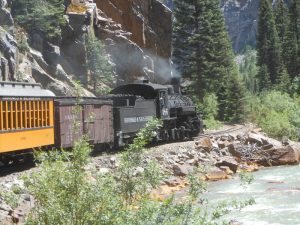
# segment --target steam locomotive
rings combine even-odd
[[[77,140],[85,134],[88,138],[90,143],[95,146],[108,145],[123,146],[130,142],[136,134],[151,118],[156,117],[162,119],[163,125],[157,135],[156,140],[184,140],[196,135],[203,130],[202,122],[197,114],[196,109],[190,98],[181,94],[179,90],[171,85],[162,85],[151,83],[146,80],[141,80],[130,84],[120,86],[111,91],[111,95],[102,97],[92,98],[56,97],[51,91],[43,89],[40,84],[35,84],[11,82],[0,82],[0,154],[2,162],[8,162],[11,155],[27,152],[35,148],[71,148],[76,140]],[[79,121],[78,126],[74,132],[74,121]],[[76,115],[73,110],[77,110]]]

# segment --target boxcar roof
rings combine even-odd
[[[48,90],[42,89],[42,87],[40,84],[30,83],[10,82],[0,82],[0,97],[55,97],[54,93]]]
[[[166,90],[167,88],[168,87],[159,84],[147,83],[132,83],[134,84],[129,84],[120,86],[111,91],[112,94],[127,94],[143,96],[145,98],[155,98],[157,94],[157,91],[162,90]]]
[[[89,104],[98,105],[112,105],[112,101],[111,100],[107,98],[95,97],[83,97],[78,99],[75,97],[56,97],[55,99],[55,103],[58,105],[74,105],[78,104],[83,105],[91,105]]]

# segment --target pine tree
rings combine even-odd
[[[292,3],[290,9],[290,13],[289,20],[290,18],[286,39],[284,42],[284,51],[283,53],[286,66],[291,79],[293,79],[300,74],[300,0],[292,0]]]
[[[290,91],[291,84],[289,75],[285,66],[282,66],[281,70],[280,68],[280,76],[279,76],[277,84],[276,89],[282,92],[289,93],[287,92],[291,92]]]
[[[260,91],[267,90],[269,90],[270,89],[272,84],[270,79],[270,75],[267,65],[264,64],[260,66],[257,74],[258,82],[259,88],[260,86]]]
[[[236,118],[233,112],[228,109],[237,108],[232,104],[243,98],[243,91],[239,92],[240,96],[235,96],[236,90],[231,88],[232,83],[240,86],[235,89],[243,88],[241,84],[238,80],[238,71],[235,63],[232,49],[225,26],[224,17],[220,9],[220,0],[181,0],[181,3],[186,5],[190,14],[188,18],[190,31],[187,36],[190,36],[184,41],[187,47],[183,48],[182,45],[178,45],[174,42],[174,48],[178,48],[181,51],[185,51],[185,60],[188,60],[186,71],[183,75],[185,77],[192,78],[193,84],[192,91],[199,99],[203,99],[206,93],[215,93],[217,96],[220,104],[219,117],[222,119]],[[186,30],[177,26],[174,30],[174,35],[179,35]],[[181,16],[176,19],[178,23],[186,24],[187,16],[183,20]],[[188,52],[184,50],[188,48]],[[192,14],[190,12],[192,8]]]
[[[289,13],[287,5],[285,4],[283,0],[278,0],[275,5],[274,8],[274,15],[276,27],[280,42],[283,43],[285,38],[288,26],[288,21],[289,23],[288,16]]]
[[[258,25],[257,48],[257,56],[258,56],[257,60],[258,66],[262,69],[258,77],[260,85],[261,83],[260,89],[265,89],[264,81],[270,80],[273,85],[277,82],[279,75],[280,68],[282,65],[281,51],[281,47],[278,35],[276,28],[275,21],[271,4],[269,0],[261,0],[260,3],[258,19]],[[264,75],[270,77],[261,77]]]
[[[103,88],[101,88],[101,84],[112,84],[113,80],[112,70],[112,66],[110,64],[105,50],[103,45],[100,40],[98,40],[92,33],[88,35],[87,34],[86,43],[87,64],[87,68],[90,75],[90,82],[89,82],[92,86],[93,92],[96,94],[102,94],[109,90],[103,90]]]
[[[278,0],[275,5],[274,10],[274,14],[276,26],[277,32],[279,37],[279,41],[283,44],[285,40],[286,34],[287,33],[289,18],[288,20],[289,11],[287,5],[285,4],[283,0]]]
[[[187,41],[191,34],[192,30],[191,22],[192,18],[192,8],[188,1],[174,0],[174,8],[173,13],[174,17],[173,30],[173,46],[172,59],[177,69],[180,73],[186,77],[189,77],[188,72],[188,65],[189,55],[192,51],[187,42]]]

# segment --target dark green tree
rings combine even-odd
[[[285,42],[287,30],[288,29],[289,17],[288,19],[289,11],[289,10],[287,6],[283,0],[278,0],[275,5],[274,8],[274,14],[277,32],[281,43],[282,44]]]
[[[192,50],[187,41],[191,35],[192,31],[192,15],[193,9],[191,5],[188,0],[184,1],[180,0],[174,0],[174,8],[173,13],[174,17],[173,28],[173,48],[172,59],[175,65],[177,70],[184,76],[189,77],[188,71],[189,69],[189,55]]]
[[[87,63],[87,67],[88,73],[90,76],[90,80],[89,84],[91,85],[94,93],[97,94],[102,94],[108,91],[102,86],[100,85],[106,84],[104,85],[111,86],[114,80],[113,75],[113,70],[111,65],[109,62],[108,56],[101,41],[94,36],[94,34],[88,34],[86,40],[86,45]]]
[[[243,91],[236,91],[244,89],[240,81],[237,67],[234,61],[234,56],[225,26],[224,16],[220,9],[220,0],[174,0],[174,14],[175,18],[173,40],[173,59],[175,64],[177,64],[183,77],[192,80],[191,93],[196,96],[202,101],[206,93],[211,93],[217,96],[219,104],[219,119],[233,120],[238,118],[237,113],[238,113],[236,101],[243,99]],[[235,88],[231,88],[233,84],[239,86]]]
[[[266,64],[264,64],[260,66],[257,74],[258,80],[258,84],[260,88],[260,91],[262,91],[270,89],[272,85],[270,78],[270,76],[268,68]]]
[[[276,26],[272,8],[272,6],[269,0],[261,0],[260,2],[258,20],[258,25],[257,48],[257,62],[259,67],[261,67],[261,71],[258,73],[258,77],[260,85],[260,89],[264,89],[266,84],[268,84],[263,81],[270,80],[271,84],[275,84],[277,82],[282,64],[281,51],[281,46],[276,28]],[[268,75],[270,77],[261,77]]]
[[[240,81],[237,67],[234,61],[234,57],[232,49],[225,26],[224,16],[220,9],[220,0],[195,0],[192,1],[194,9],[193,18],[193,33],[188,40],[189,45],[191,46],[193,50],[189,60],[189,71],[194,82],[193,89],[195,94],[201,99],[204,97],[205,93],[212,92],[217,95],[219,103],[219,118],[227,120],[237,120],[239,111],[236,104],[239,101],[243,99],[243,91],[236,91],[244,89]],[[234,83],[235,89],[231,87]]]
[[[291,79],[293,79],[300,74],[300,0],[292,0],[292,3],[290,9],[290,14],[289,19],[290,19],[287,33],[285,42],[284,43],[284,49],[283,53],[286,66]]]

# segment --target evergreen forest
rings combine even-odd
[[[174,0],[173,56],[173,60],[183,79],[190,81],[191,85],[186,90],[198,102],[198,106],[208,126],[216,126],[216,120],[227,121],[249,121],[257,123],[269,134],[280,138],[285,137],[298,139],[300,123],[299,117],[300,71],[300,0],[294,0],[288,5],[282,0],[275,1],[267,0],[261,0],[258,15],[258,29],[256,50],[246,46],[243,52],[236,53],[232,50],[219,0]]]

